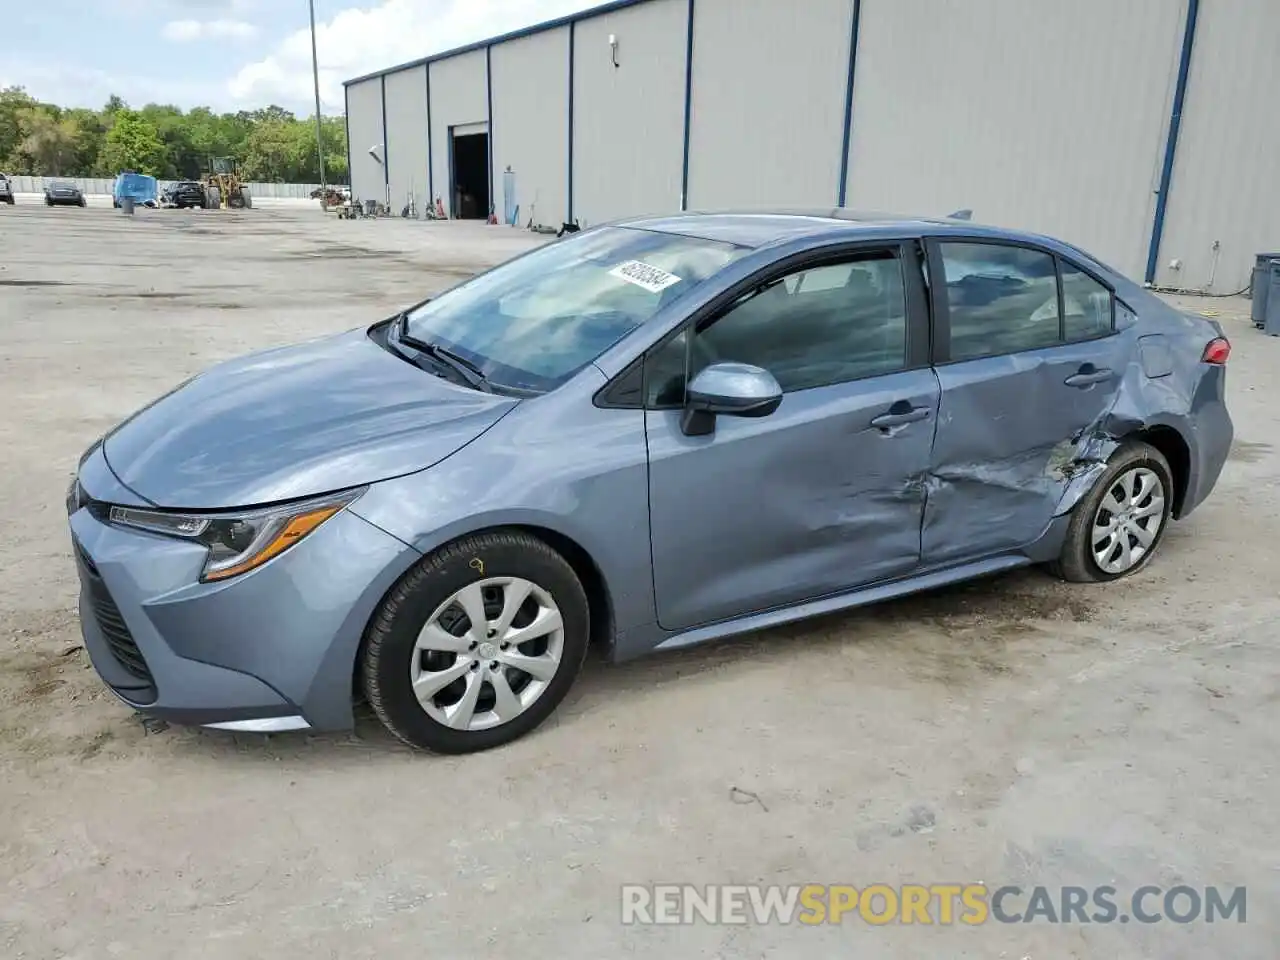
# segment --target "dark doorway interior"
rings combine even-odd
[[[453,136],[453,178],[454,192],[452,214],[456,219],[487,219],[490,208],[490,197],[488,163],[488,133]]]

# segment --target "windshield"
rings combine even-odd
[[[682,297],[747,250],[730,244],[624,227],[610,227],[574,234],[475,278],[409,313],[407,335],[445,347],[475,365],[493,384],[538,391],[552,390],[663,308]]]

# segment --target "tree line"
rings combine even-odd
[[[184,111],[173,105],[149,104],[135,110],[113,94],[102,109],[64,108],[35,100],[21,87],[0,88],[0,172],[17,175],[109,178],[126,169],[165,179],[198,179],[207,169],[211,157],[233,157],[240,162],[243,179],[260,182],[319,183],[315,117],[299,118],[276,104],[258,110],[219,114],[204,106]],[[348,183],[345,122],[342,117],[323,117],[321,122],[326,180],[330,183]]]

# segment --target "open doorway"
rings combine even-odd
[[[452,179],[453,192],[451,211],[453,217],[461,219],[487,219],[490,209],[489,156],[488,132],[463,132],[451,129]]]

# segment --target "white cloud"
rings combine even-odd
[[[189,19],[168,21],[162,29],[162,35],[165,39],[175,42],[190,42],[202,39],[234,39],[241,40],[250,39],[256,35],[257,29],[253,24],[242,21],[223,19],[204,21]]]
[[[600,0],[384,0],[370,8],[354,7],[342,10],[326,21],[317,23],[317,43],[322,102],[327,111],[343,109],[342,80],[415,59],[597,5]],[[282,39],[267,57],[243,66],[228,82],[229,92],[237,101],[307,103],[312,97],[310,30],[303,28]]]

